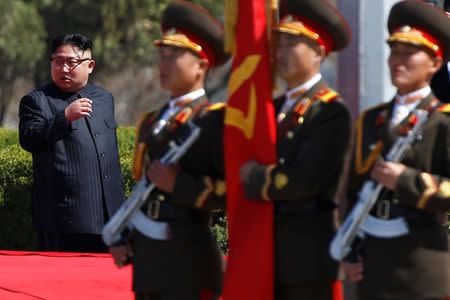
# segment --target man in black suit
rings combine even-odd
[[[434,93],[439,100],[446,103],[450,102],[450,62],[445,63],[439,71],[435,74],[432,80],[430,85]],[[444,3],[443,10],[446,11],[448,17],[450,18],[450,0],[446,0]]]
[[[88,84],[88,78],[95,66],[95,62],[92,58],[92,42],[81,34],[64,34],[53,39],[51,58],[51,70],[52,82],[28,94],[21,99],[19,110],[19,134],[21,146],[32,154],[34,183],[32,196],[33,202],[33,225],[39,232],[39,250],[52,251],[93,252],[104,252],[106,249],[102,242],[100,234],[105,222],[114,213],[124,200],[123,185],[116,135],[117,124],[114,118],[114,104],[112,95],[102,88]]]

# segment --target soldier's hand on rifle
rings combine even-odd
[[[112,255],[115,264],[120,268],[128,264],[133,256],[133,252],[129,244],[125,245],[110,247],[109,251]]]
[[[358,256],[359,261],[356,263],[343,262],[343,264],[342,264],[344,272],[350,281],[354,283],[358,282],[363,279],[363,272],[364,268],[363,267],[362,258]]]
[[[395,163],[387,161],[382,160],[378,160],[375,164],[371,172],[371,177],[376,181],[380,183],[390,190],[394,190],[397,183],[399,177],[401,173],[405,170],[406,166],[400,163]]]
[[[147,171],[147,176],[150,181],[159,189],[165,192],[172,193],[174,189],[176,179],[178,174],[180,170],[180,165],[168,166],[164,164],[159,161],[153,161],[150,165]]]

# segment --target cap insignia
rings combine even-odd
[[[409,32],[411,31],[411,27],[407,25],[403,26],[399,29],[399,33],[400,32],[404,33]]]
[[[294,18],[293,17],[291,14],[289,14],[284,18],[284,22],[285,22],[289,23],[293,21]]]
[[[176,33],[176,28],[170,28],[164,33],[167,35],[171,35]]]

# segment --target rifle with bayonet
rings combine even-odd
[[[135,228],[145,235],[155,239],[164,240],[168,239],[169,235],[169,225],[165,222],[158,222],[150,219],[143,214],[140,209],[147,201],[151,193],[155,188],[154,184],[148,181],[145,175],[136,184],[131,195],[122,205],[103,228],[102,237],[106,245],[111,246],[122,242],[127,239],[128,234]],[[185,126],[188,130],[188,134],[180,138],[169,141],[167,151],[160,160],[163,164],[172,165],[178,163],[179,161],[196,141],[200,135],[200,128],[188,120]]]
[[[355,239],[363,240],[366,233],[369,233],[369,226],[365,225],[368,220],[375,222],[382,223],[369,215],[378,198],[384,187],[382,184],[378,183],[369,178],[363,185],[358,195],[358,199],[351,211],[342,224],[330,244],[329,251],[333,259],[339,261],[347,256],[355,245]],[[415,109],[414,113],[417,117],[417,121],[414,125],[405,136],[399,136],[387,154],[385,160],[393,162],[399,162],[404,156],[414,142],[421,139],[421,133],[427,120],[428,112],[424,110]],[[391,237],[401,235],[408,232],[407,226],[402,217],[394,223],[390,219],[388,222],[395,227],[389,234]],[[385,229],[393,226],[384,226]]]

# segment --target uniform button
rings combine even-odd
[[[99,136],[99,132],[97,132],[93,135],[98,136]]]
[[[299,117],[298,120],[298,124],[300,124],[300,125],[304,122],[304,118],[303,117]]]
[[[158,198],[159,201],[164,201],[165,200],[165,196],[163,194],[159,194],[157,198]]]
[[[286,134],[286,135],[288,139],[292,139],[294,135],[294,132],[291,130],[289,130]]]
[[[285,159],[282,157],[280,158],[279,159],[279,164],[283,165],[285,163]]]
[[[104,157],[106,155],[103,153],[101,153],[101,157]]]
[[[108,177],[108,175],[104,175],[104,178],[107,179]]]
[[[396,198],[393,199],[393,204],[398,205],[399,204],[399,200]]]

